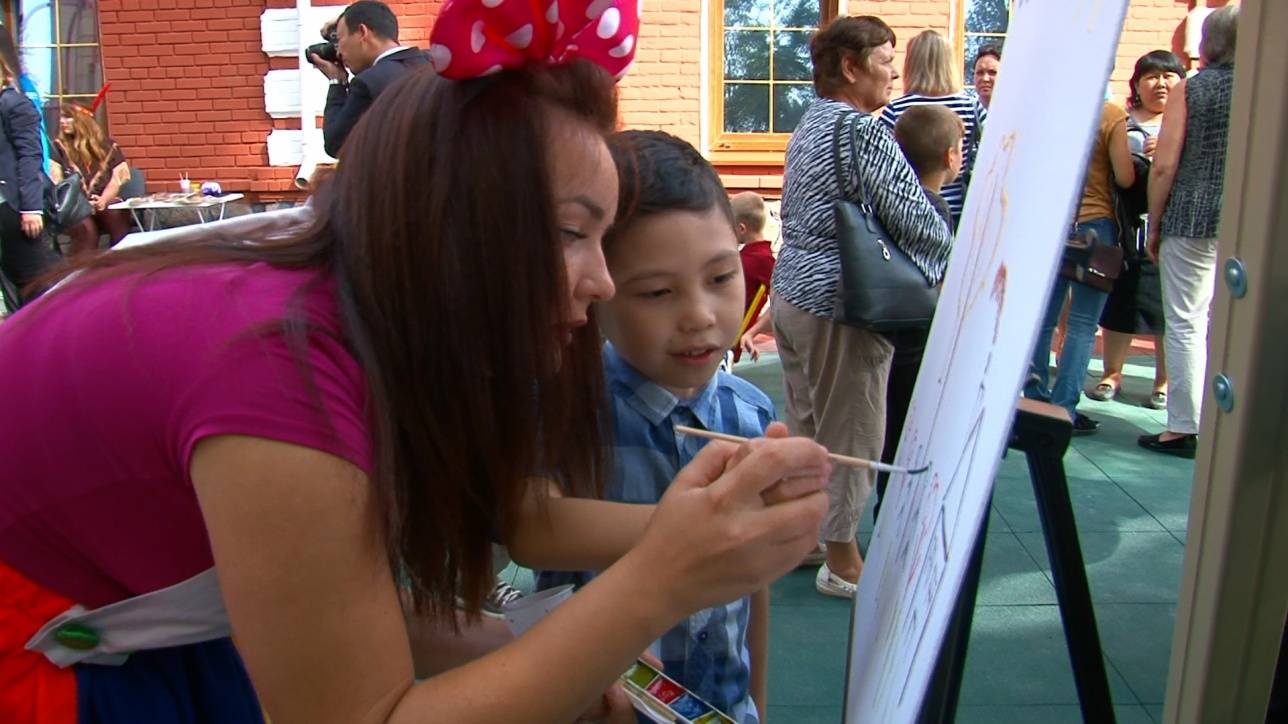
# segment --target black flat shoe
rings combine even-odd
[[[1072,423],[1072,436],[1084,436],[1097,433],[1101,424],[1097,421],[1092,419],[1081,413],[1075,413]]]
[[[1188,459],[1195,459],[1197,447],[1197,434],[1187,434],[1171,440],[1162,441],[1161,434],[1143,435],[1138,438],[1138,445],[1145,449]]]

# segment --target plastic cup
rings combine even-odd
[[[519,637],[551,611],[570,597],[573,592],[573,584],[565,584],[550,589],[546,589],[518,599],[502,607],[502,612],[513,635]]]

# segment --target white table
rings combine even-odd
[[[162,194],[125,200],[109,205],[110,210],[129,210],[139,228],[148,231],[154,230],[156,222],[156,210],[189,209],[195,211],[200,224],[223,219],[227,204],[245,198],[243,193],[229,193],[219,196],[207,196],[198,201],[190,201],[185,197]],[[143,224],[145,216],[149,223]]]

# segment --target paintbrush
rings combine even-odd
[[[911,475],[917,475],[925,472],[929,469],[929,465],[913,469],[878,462],[829,452],[827,457],[835,463],[850,467],[874,470],[878,472],[895,473],[905,473]],[[681,425],[675,425],[673,430],[698,437],[736,443],[746,442],[749,438],[728,434],[709,431]]]

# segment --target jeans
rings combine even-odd
[[[1066,409],[1073,418],[1080,400],[1093,349],[1099,320],[1108,296],[1105,292],[1057,275],[1032,357],[1029,378],[1023,391],[1026,398],[1050,402]],[[1065,339],[1058,362],[1054,385],[1050,385],[1049,364],[1051,343],[1067,294],[1072,289]],[[1078,231],[1095,230],[1101,244],[1115,243],[1117,238],[1116,225],[1110,218],[1092,220],[1077,224]]]
[[[1167,430],[1178,433],[1197,434],[1199,430],[1200,412],[1204,393],[1210,308],[1215,289],[1217,239],[1168,236],[1162,239],[1159,252],[1166,330],[1163,336],[1169,383],[1167,411],[1168,415]]]

